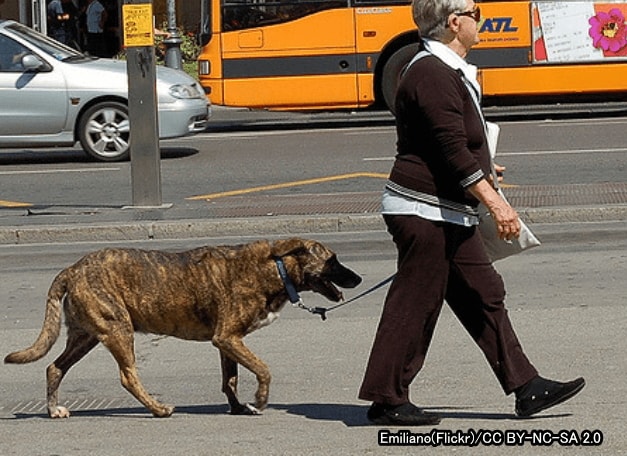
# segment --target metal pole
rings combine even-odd
[[[176,22],[176,4],[175,0],[167,0],[167,31],[169,35],[163,42],[166,47],[165,58],[165,66],[176,69],[182,69],[182,63],[181,46],[182,40],[178,32],[178,28]]]
[[[27,15],[28,8],[28,4],[26,0],[20,0],[19,3],[19,22],[23,24],[28,24],[28,13]]]
[[[130,142],[132,197],[133,207],[161,207],[162,205],[158,124],[155,57],[152,18],[152,2],[148,0],[125,0],[123,9],[125,45],[127,49],[127,63],[129,102],[129,114],[131,129]]]
[[[154,52],[154,47],[129,47],[127,50],[129,86],[129,115],[131,124],[130,145],[133,207],[157,207],[162,205],[160,166],[160,152],[159,147]]]
[[[31,16],[32,28],[38,31],[43,34],[47,34],[47,8],[45,0],[37,0],[32,3],[33,10]]]

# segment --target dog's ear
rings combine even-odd
[[[273,257],[296,256],[308,252],[308,248],[307,243],[305,240],[298,238],[289,238],[291,239],[279,240],[273,242],[271,246],[271,254]]]

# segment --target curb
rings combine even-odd
[[[552,207],[525,209],[521,208],[517,209],[521,219],[527,223],[547,223],[545,224],[556,223],[591,222],[618,221],[627,220],[627,205],[606,205],[602,206],[581,206],[559,207]]]
[[[253,236],[284,235],[311,233],[334,233],[362,231],[376,231],[386,229],[379,213],[370,215],[349,215],[302,217],[287,216],[247,219],[195,220],[156,221],[91,224],[82,224],[45,225],[34,227],[0,227],[0,245],[21,244],[109,241],[157,240],[238,236]]]
[[[167,221],[145,221],[47,225],[0,227],[0,245],[12,245],[46,243],[131,241],[242,236],[256,236],[293,235],[311,233],[339,233],[373,231],[385,231],[385,225],[380,214],[371,214],[308,216],[281,216],[206,220],[200,219],[186,219]],[[627,205],[612,205],[599,207],[580,206],[576,207],[556,207],[537,209],[519,209],[521,219],[530,224],[551,224],[585,222],[622,221],[627,219]]]

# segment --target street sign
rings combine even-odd
[[[151,2],[141,4],[124,4],[122,8],[124,24],[123,29],[123,36],[125,47],[150,46],[154,46],[154,36],[152,6]]]

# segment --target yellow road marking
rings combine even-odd
[[[26,207],[30,207],[33,205],[29,203],[17,202],[10,201],[0,200],[0,207],[8,207],[13,208]]]
[[[236,190],[196,196],[185,198],[188,200],[207,200],[231,196],[237,196],[252,193],[286,188],[306,185],[310,185],[334,181],[347,179],[364,177],[384,179],[388,178],[390,174],[382,173],[356,172],[358,173],[353,173],[317,178],[282,183]]]
[[[196,196],[185,198],[188,200],[208,200],[231,196],[237,196],[245,194],[292,187],[298,186],[309,185],[341,180],[364,177],[370,178],[387,179],[390,174],[382,173],[357,172],[339,175],[316,178],[270,185],[254,187],[250,188]],[[34,205],[29,203],[0,200],[0,207],[16,208],[25,207],[31,207]],[[518,185],[506,184],[501,184],[501,188],[514,188]]]

